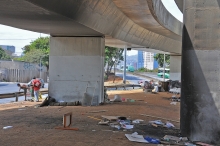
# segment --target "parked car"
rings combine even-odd
[[[43,79],[41,78],[35,78],[38,79],[41,83],[41,88],[44,88],[45,83]],[[33,78],[28,84],[28,86],[31,86],[32,84]]]

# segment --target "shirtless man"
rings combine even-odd
[[[19,83],[16,85],[21,88],[19,88],[19,93],[22,88],[24,90],[25,100],[26,102],[26,97],[27,91],[29,88],[27,85],[23,84],[22,85]]]

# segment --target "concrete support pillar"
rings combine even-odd
[[[49,96],[53,97],[58,101],[72,102],[77,101],[81,101],[84,96],[84,93],[86,93],[92,97],[97,97],[99,103],[103,102],[104,95],[104,51],[105,45],[104,38],[100,37],[50,37],[50,53],[49,84]]]
[[[173,80],[181,80],[181,56],[172,56],[171,54],[170,59],[170,79]]]
[[[220,83],[220,14],[220,0],[185,0],[184,17],[183,39],[182,58],[182,73],[181,106],[181,132],[183,136],[187,136],[193,141],[200,141],[208,143],[214,143],[218,145],[220,144]]]

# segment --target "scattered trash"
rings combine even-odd
[[[143,138],[149,142],[149,143],[156,144],[160,144],[160,141],[157,139],[155,139],[147,136]]]
[[[172,123],[168,122],[167,121],[165,126],[168,128],[174,128],[175,127]]]
[[[131,99],[130,102],[135,102],[135,100]]]
[[[173,141],[179,142],[181,139],[180,138],[175,136],[165,135],[163,138],[163,140],[168,141],[172,140]]]
[[[94,132],[97,130],[92,130]]]
[[[132,123],[136,124],[140,124],[138,123],[145,121],[141,119],[135,119],[137,120],[133,120]]]
[[[164,123],[160,120],[157,120],[153,121],[149,121],[149,123],[151,123],[159,125],[164,125]]]
[[[183,141],[188,141],[188,138],[186,137],[180,137],[180,140]]]
[[[169,104],[174,105],[178,104],[176,103],[178,102],[172,102]]]
[[[117,121],[118,120],[118,116],[102,116],[102,118],[103,118],[110,121]]]
[[[214,146],[212,145],[200,142],[196,142],[196,145],[205,146]]]
[[[131,134],[125,134],[125,135],[128,139],[130,141],[137,142],[146,143],[150,143],[144,139],[143,135],[139,135],[137,134],[139,133],[135,132]]]
[[[127,120],[127,118],[125,117],[118,117],[119,120]]]
[[[14,126],[7,126],[3,127],[3,129],[9,129],[13,127]]]
[[[133,128],[135,126],[133,125],[129,125],[124,124],[120,125],[123,126],[121,127],[128,130]]]
[[[106,121],[102,120],[97,124],[102,125],[109,125],[109,121]]]
[[[197,146],[191,143],[188,142],[184,144],[187,146]]]
[[[24,109],[17,109],[20,110],[27,110],[23,108]]]
[[[122,102],[122,100],[120,96],[121,95],[117,95],[117,94],[113,97],[115,98],[109,101],[116,102]]]

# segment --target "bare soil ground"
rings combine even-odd
[[[159,138],[165,134],[170,134],[177,135],[179,131],[175,130],[170,131],[165,128],[157,128],[149,126],[148,122],[152,120],[159,120],[159,118],[148,117],[140,115],[143,114],[150,115],[169,119],[179,121],[180,109],[179,103],[176,105],[171,105],[171,99],[172,94],[165,92],[160,92],[157,94],[146,93],[139,89],[138,90],[110,91],[108,92],[109,98],[114,98],[114,95],[119,94],[122,98],[126,98],[140,100],[144,100],[142,101],[128,102],[112,103],[99,106],[86,107],[78,106],[58,106],[36,107],[37,103],[25,101],[26,102],[21,102],[5,104],[0,104],[0,146],[73,146],[135,146],[142,146],[147,144],[131,142],[125,137],[125,134],[130,134],[134,132],[145,135],[152,136]],[[136,119],[143,119],[145,124],[140,125],[136,125],[134,129],[126,131],[113,129],[111,127],[97,124],[102,115],[115,116],[124,116],[133,120]],[[63,130],[58,130],[54,128],[62,126],[63,114],[67,113],[71,111],[73,116],[72,121],[72,127],[79,128],[79,131]],[[97,111],[100,110],[106,110],[106,112],[96,113],[88,113],[91,111]],[[179,122],[172,122],[178,130],[179,126]],[[13,128],[7,129],[1,129],[5,126],[13,126]],[[89,118],[88,116],[91,116],[95,118]],[[166,119],[161,121],[166,122]],[[121,82],[121,79],[117,80]]]

